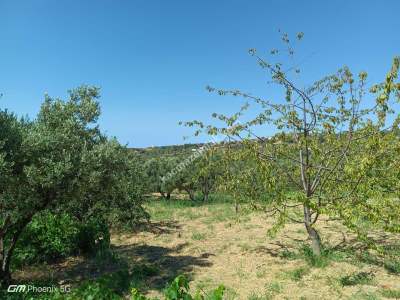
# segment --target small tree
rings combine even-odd
[[[224,157],[232,162],[247,161],[246,165],[239,170],[227,167],[226,172],[227,186],[235,187],[236,194],[253,199],[253,206],[279,217],[273,231],[284,225],[287,220],[303,223],[310,239],[314,254],[321,255],[321,239],[315,225],[322,213],[342,220],[344,224],[360,233],[366,235],[358,225],[361,218],[377,225],[386,220],[393,220],[392,225],[384,228],[393,231],[399,231],[399,207],[397,202],[386,194],[383,202],[378,197],[383,180],[376,175],[381,174],[382,160],[390,154],[394,155],[399,146],[398,139],[394,135],[394,129],[398,130],[399,116],[390,127],[387,117],[389,113],[395,112],[391,109],[392,94],[399,101],[400,84],[395,82],[398,76],[399,58],[395,58],[391,70],[383,83],[372,86],[368,99],[366,86],[367,72],[360,72],[357,78],[346,66],[335,74],[328,76],[303,89],[297,82],[300,72],[298,68],[278,63],[267,62],[252,48],[250,53],[270,77],[269,83],[277,85],[283,89],[282,101],[271,101],[237,90],[218,90],[208,86],[208,90],[222,95],[241,96],[246,100],[240,111],[231,117],[216,113],[212,116],[223,122],[223,126],[205,125],[199,121],[186,122],[186,126],[197,126],[196,135],[205,132],[211,135],[222,134],[228,136],[230,140],[240,142],[235,151],[231,151]],[[287,33],[282,35],[284,50],[271,50],[271,55],[277,55],[281,52],[289,53],[290,58],[295,54]],[[259,107],[257,117],[244,121],[238,122],[249,106],[249,102]],[[263,130],[254,127],[264,125],[275,132],[274,138],[265,138],[256,133]],[[302,218],[299,218],[297,206],[302,208]],[[303,34],[299,33],[296,40],[302,40]]]
[[[163,175],[163,182],[165,186],[171,186],[181,191],[185,191],[191,200],[195,200],[196,191],[200,193],[203,201],[207,201],[210,193],[214,187],[218,177],[221,173],[221,169],[219,165],[221,161],[216,148],[208,145],[204,145],[191,154],[180,156],[176,156],[172,161],[172,167],[168,172]]]
[[[189,197],[190,200],[194,201],[197,188],[197,184],[195,176],[195,170],[193,166],[189,166],[188,168],[183,168],[183,170],[180,170],[178,174],[177,174],[173,177],[167,179],[169,183],[175,185],[177,189],[181,192],[183,191],[186,192]]]
[[[220,152],[217,147],[209,147],[203,154],[195,163],[193,167],[193,176],[192,180],[195,184],[202,195],[202,201],[208,201],[209,195],[215,187],[218,177],[222,174],[221,165],[221,161]]]
[[[159,193],[162,197],[166,199],[170,199],[170,195],[175,188],[175,183],[172,181],[163,181],[162,179],[166,174],[172,170],[175,165],[173,158],[165,156],[159,156],[161,157],[153,158],[149,159],[145,164],[145,170],[147,178],[149,188],[150,192],[155,192]]]

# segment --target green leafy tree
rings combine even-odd
[[[168,179],[171,183],[175,185],[178,190],[182,192],[182,191],[186,192],[190,200],[194,201],[196,198],[197,183],[195,174],[196,174],[195,168],[192,166],[184,168],[180,172],[173,177]]]
[[[164,181],[163,178],[166,175],[174,168],[175,164],[175,160],[173,157],[163,156],[159,156],[161,157],[152,158],[146,161],[145,166],[145,171],[147,176],[148,190],[150,192],[154,192],[159,193],[162,197],[166,199],[170,199],[171,193],[175,188],[175,184],[173,180]]]
[[[172,172],[164,174],[164,184],[174,187],[181,191],[185,191],[191,200],[195,200],[196,193],[200,194],[203,201],[207,201],[210,193],[214,188],[218,177],[221,173],[220,163],[221,161],[218,155],[218,149],[208,145],[204,145],[197,149],[192,149],[200,152],[194,152],[187,155],[177,155],[172,161]]]
[[[399,232],[399,215],[398,192],[392,189],[390,194],[382,189],[384,185],[381,175],[388,166],[397,166],[399,145],[398,133],[399,117],[393,108],[400,100],[400,84],[396,83],[399,67],[399,58],[394,59],[393,65],[384,82],[371,87],[368,93],[366,72],[360,72],[357,77],[345,66],[335,74],[327,76],[307,87],[302,87],[300,83],[300,70],[295,66],[266,60],[257,54],[257,50],[251,49],[250,53],[269,77],[269,83],[282,89],[282,100],[269,100],[238,90],[219,90],[208,86],[208,91],[223,95],[242,97],[246,100],[240,111],[231,116],[216,113],[212,116],[223,122],[222,126],[206,125],[199,121],[186,122],[187,126],[197,126],[196,135],[205,132],[210,135],[225,134],[232,143],[237,142],[234,152],[226,147],[225,160],[229,160],[227,166],[233,162],[248,161],[241,169],[226,167],[226,184],[235,194],[250,199],[256,207],[278,217],[276,225],[270,232],[275,232],[289,220],[304,224],[315,255],[320,255],[322,246],[320,236],[315,226],[322,213],[339,220],[365,238],[367,234],[363,229],[361,220],[394,232]],[[282,38],[284,46],[282,50],[272,50],[270,55],[275,56],[283,52],[294,58],[294,49],[288,35],[283,33]],[[257,107],[257,116],[245,119],[244,115],[251,103]],[[276,135],[270,139],[259,135],[264,125]],[[398,171],[392,171],[392,182],[398,179]],[[303,34],[299,33],[296,40],[302,40]]]
[[[194,163],[192,180],[194,183],[197,190],[201,193],[203,201],[208,201],[209,195],[214,189],[218,179],[221,174],[221,162],[220,152],[217,147],[211,147],[205,151],[198,160]]]
[[[135,177],[135,168],[131,168],[130,162],[126,156],[127,150],[114,140],[109,140],[102,135],[96,123],[100,113],[99,103],[95,100],[99,97],[99,90],[94,87],[83,86],[69,92],[69,100],[53,99],[47,96],[36,119],[32,121],[21,120],[6,111],[0,111],[0,167],[1,171],[0,190],[0,281],[5,284],[11,279],[10,264],[16,243],[24,229],[39,212],[46,210],[56,213],[69,210],[82,219],[102,211],[114,211],[118,208],[126,214],[124,219],[129,219],[133,216],[146,216],[140,205],[141,201],[134,185],[130,180]]]

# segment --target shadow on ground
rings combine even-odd
[[[183,243],[171,248],[139,244],[139,245],[112,246],[112,255],[106,258],[100,259],[92,259],[81,257],[74,257],[57,264],[30,267],[22,272],[17,272],[16,282],[29,283],[42,283],[59,285],[70,284],[75,285],[80,283],[85,280],[93,280],[105,276],[111,276],[119,272],[124,272],[124,280],[129,282],[143,292],[150,290],[161,290],[179,274],[185,274],[189,279],[195,267],[209,267],[213,264],[207,259],[213,254],[205,253],[199,256],[185,255],[180,254],[181,250],[187,246],[187,243]]]
[[[154,289],[159,290],[165,287],[165,285],[178,275],[181,274],[185,274],[190,277],[191,274],[195,267],[209,267],[213,264],[207,258],[214,254],[208,253],[204,253],[199,256],[183,255],[179,255],[182,249],[188,245],[187,243],[183,243],[171,248],[158,246],[144,245],[127,245],[114,247],[115,252],[126,261],[134,268],[137,265],[149,265],[158,270],[157,274],[155,274],[146,279],[145,289]]]
[[[133,232],[148,232],[157,235],[166,234],[170,234],[178,231],[183,227],[176,221],[169,220],[167,221],[157,221],[159,222],[152,221],[147,223],[143,223],[139,225],[137,229]]]

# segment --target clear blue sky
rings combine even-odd
[[[66,91],[83,83],[100,86],[102,90],[100,127],[108,134],[133,147],[182,143],[188,131],[177,124],[180,120],[209,120],[212,111],[230,113],[237,108],[237,100],[213,96],[204,90],[206,85],[228,88],[237,88],[267,96],[273,96],[277,93],[265,84],[265,78],[253,59],[247,53],[248,48],[258,48],[265,51],[275,47],[279,41],[278,28],[291,33],[302,31],[306,34],[301,49],[308,58],[302,67],[306,70],[303,81],[310,82],[346,64],[356,71],[368,70],[372,82],[381,80],[389,67],[393,56],[400,54],[400,1],[288,1],[204,0],[200,1],[168,0],[119,0],[79,0],[0,0],[0,90],[4,95],[0,102],[0,106],[33,118],[37,113],[45,91],[52,96],[66,97]]]

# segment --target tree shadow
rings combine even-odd
[[[133,231],[134,233],[141,232],[146,232],[151,233],[157,235],[166,234],[170,234],[174,233],[178,231],[182,228],[182,226],[179,222],[172,220],[164,220],[162,221],[150,221],[145,223],[139,224],[139,226]],[[133,232],[128,232],[131,233]]]
[[[334,244],[324,243],[321,257],[317,257],[312,254],[310,247],[306,240],[294,239],[270,242],[267,246],[260,246],[251,250],[256,252],[265,253],[273,257],[281,258],[283,260],[295,260],[302,259],[312,264],[319,261],[328,263],[331,261],[346,261],[355,265],[363,264],[372,265],[385,268],[394,273],[400,273],[400,242],[399,237],[392,234],[384,233],[371,233],[369,236],[369,243],[360,239],[355,236],[350,236],[345,232],[341,232],[342,237],[340,241]]]
[[[289,253],[293,253],[299,248],[290,244],[285,244],[279,241],[274,241],[276,242],[271,242],[270,241],[269,246],[259,246],[253,249],[254,252],[262,253],[266,253],[273,257],[280,257],[280,258],[284,257]]]
[[[177,276],[184,273],[190,280],[194,268],[199,267],[209,267],[213,264],[207,259],[214,254],[208,253],[204,253],[199,256],[185,255],[180,254],[183,249],[187,246],[187,243],[182,243],[171,248],[158,246],[144,245],[133,245],[113,246],[108,256],[100,258],[71,257],[63,262],[55,264],[41,266],[40,270],[29,268],[24,271],[24,274],[19,274],[16,282],[27,284],[32,284],[41,283],[49,285],[50,283],[57,286],[66,285],[78,286],[82,281],[89,280],[94,280],[105,277],[112,277],[109,281],[122,280],[125,286],[133,286],[138,288],[143,292],[150,290],[161,290]]]
[[[114,247],[115,252],[132,266],[143,264],[155,267],[159,271],[145,279],[145,289],[155,289],[159,290],[165,287],[165,285],[178,275],[183,274],[190,276],[195,267],[209,267],[213,264],[207,258],[214,254],[208,253],[204,253],[198,257],[189,255],[177,255],[189,244],[185,243],[182,243],[172,248],[148,245],[127,245]]]

